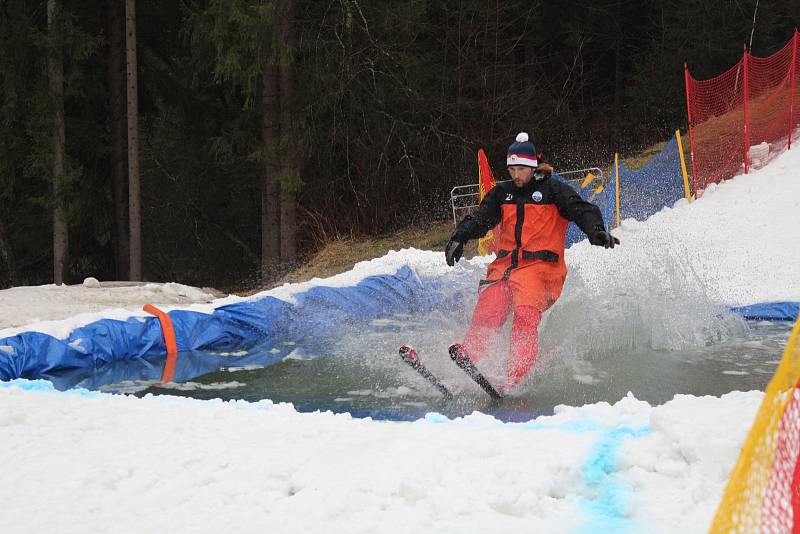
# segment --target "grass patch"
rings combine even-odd
[[[444,263],[444,247],[455,229],[451,220],[406,228],[392,235],[361,239],[347,238],[337,239],[327,244],[300,267],[281,278],[275,285],[305,281],[315,277],[322,278],[328,277],[351,270],[356,263],[384,256],[388,251],[409,248],[442,251],[442,259]],[[465,249],[465,257],[473,257],[476,253],[477,240],[469,243]]]

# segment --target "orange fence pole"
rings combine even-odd
[[[743,86],[743,100],[744,134],[744,173],[748,174],[750,161],[749,160],[750,137],[749,122],[749,76],[748,57],[749,55],[746,48],[746,44],[743,45],[744,52],[743,63],[744,61],[743,70],[744,77]]]
[[[797,64],[798,33],[796,29],[791,40],[793,41],[792,48],[792,56],[790,68],[790,95],[789,102],[788,125],[788,141],[787,150],[791,150],[791,146],[793,131],[793,106],[795,94],[796,62]]]
[[[157,317],[160,323],[167,351],[167,357],[162,374],[161,383],[173,382],[176,367],[177,355],[177,345],[174,330],[171,319],[168,314],[149,304],[145,304],[143,310]]]
[[[684,69],[685,87],[687,107],[687,113],[688,127],[690,142],[690,156],[692,172],[692,180],[694,193],[696,199],[699,195],[698,182],[698,178],[695,166],[693,128],[690,93],[690,81],[688,67],[687,63],[684,63]]]

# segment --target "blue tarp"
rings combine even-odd
[[[453,286],[442,292],[446,279],[422,282],[410,267],[402,267],[396,274],[371,276],[351,287],[316,287],[296,296],[294,304],[271,297],[219,307],[210,314],[181,310],[170,311],[179,351],[175,380],[182,381],[224,367],[271,364],[280,361],[297,347],[312,347],[347,328],[357,327],[373,319],[392,315],[426,313],[436,308],[446,309],[463,296]],[[46,334],[27,332],[0,340],[0,381],[21,378],[46,378],[59,383],[61,388],[74,386],[95,387],[124,380],[158,380],[166,352],[159,321],[154,317],[135,317],[124,321],[104,319],[74,330],[67,339],[60,340]],[[798,314],[798,302],[775,302],[732,308],[747,319],[794,320]],[[248,350],[240,355],[221,354],[217,351]]]
[[[600,208],[605,224],[607,228],[613,228],[614,204],[614,189],[612,181],[599,193],[589,187],[582,189],[578,188],[577,191],[583,199],[592,202]],[[578,227],[576,224],[571,222],[568,226],[565,245],[567,249],[572,245],[583,240],[587,237]],[[552,177],[573,187],[575,186],[556,173],[554,172]]]
[[[423,283],[410,267],[402,267],[393,275],[369,276],[351,288],[316,287],[295,296],[297,303],[293,304],[271,297],[219,307],[210,314],[181,310],[169,311],[175,332],[179,352],[229,350],[251,347],[257,344],[275,344],[288,341],[300,344],[334,334],[344,328],[357,325],[375,318],[404,313],[426,313],[445,300],[435,285]],[[64,372],[74,369],[96,368],[126,360],[142,360],[165,357],[166,350],[159,321],[154,317],[135,317],[124,321],[104,319],[74,330],[67,339],[60,340],[42,333],[28,332],[0,340],[0,380],[47,377],[55,372]],[[176,377],[180,377],[180,365]]]
[[[800,302],[770,302],[768,303],[762,303],[732,308],[733,311],[747,319],[758,320],[782,320],[793,321],[797,319],[800,308]]]
[[[633,218],[639,221],[643,221],[666,206],[671,206],[678,200],[685,197],[682,174],[677,142],[677,138],[674,136],[655,157],[640,169],[634,170],[627,167],[623,164],[619,163],[620,215],[621,219]],[[612,168],[612,178],[609,184],[615,184],[615,172]]]

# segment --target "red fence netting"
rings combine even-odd
[[[790,134],[798,123],[798,103],[800,97],[795,89],[798,76],[798,33],[780,50],[765,58],[755,57],[745,51],[742,59],[724,73],[708,80],[695,80],[685,67],[685,78],[693,179],[696,195],[710,184],[721,181],[763,165],[790,146],[791,140]]]

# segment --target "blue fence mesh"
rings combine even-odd
[[[584,188],[576,188],[581,197],[585,200],[592,202],[600,208],[605,223],[608,228],[613,227],[614,220],[615,200],[613,180],[605,186],[595,187],[591,184]],[[566,247],[568,248],[575,243],[581,241],[587,237],[578,227],[575,223],[570,223],[567,230],[566,239]],[[574,184],[570,183],[557,173],[553,173],[553,177],[574,187]]]
[[[620,219],[632,218],[642,221],[659,211],[666,206],[671,206],[678,200],[684,197],[684,189],[677,138],[674,136],[653,159],[640,169],[634,170],[620,163],[619,167],[620,181]],[[612,188],[617,177],[613,168],[609,187]]]

